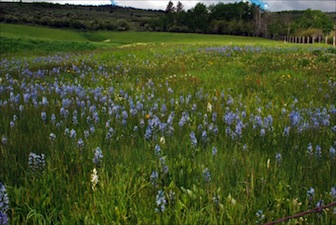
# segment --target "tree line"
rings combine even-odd
[[[46,26],[60,28],[68,28],[93,31],[98,30],[125,31],[129,30],[146,31],[183,32],[238,35],[251,36],[259,36],[269,38],[277,38],[294,35],[301,36],[324,36],[334,30],[336,25],[336,12],[333,14],[327,14],[319,10],[293,11],[271,12],[264,10],[257,5],[246,2],[225,3],[221,2],[214,4],[208,6],[202,3],[198,3],[191,9],[185,10],[183,5],[180,1],[176,5],[171,1],[169,1],[165,11],[161,10],[145,10],[126,7],[121,7],[109,5],[97,6],[64,5],[49,3],[0,2],[0,22],[7,23],[29,24]]]
[[[260,36],[270,38],[274,38],[282,36],[297,35],[304,34],[309,36],[316,35],[326,35],[334,29],[335,20],[322,11],[309,9],[305,11],[294,11],[272,12],[267,11],[254,4],[247,2],[238,2],[225,4],[221,2],[208,6],[202,3],[198,3],[191,9],[185,11],[182,3],[179,1],[175,7],[173,2],[169,1],[164,14],[161,17],[152,19],[150,26],[152,30],[157,31],[184,32],[209,33],[251,36]]]

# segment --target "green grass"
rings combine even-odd
[[[101,48],[106,49],[113,48],[119,46],[168,43],[174,45],[191,45],[212,46],[235,45],[268,46],[276,46],[280,47],[293,46],[292,44],[285,44],[282,42],[269,40],[260,38],[235,36],[217,35],[189,34],[177,33],[141,32],[112,32],[104,31],[90,32],[56,29],[34,26],[20,25],[4,24],[0,24],[1,54],[24,54],[29,55],[56,52],[62,52],[81,51],[97,49]]]
[[[82,33],[84,41],[53,42],[42,38],[30,52],[9,51],[4,54],[0,66],[0,138],[0,182],[5,183],[10,204],[6,212],[12,224],[240,224],[258,224],[312,209],[321,198],[326,204],[336,200],[330,193],[336,182],[336,156],[329,152],[335,145],[335,72],[336,56],[335,51],[322,46],[300,47],[261,39],[210,35],[149,33],[121,33],[99,32],[95,33]],[[336,219],[332,209],[293,220],[288,223],[330,224]],[[30,153],[45,154],[45,163],[35,168],[28,164]],[[165,210],[161,213],[157,196],[159,191],[164,191]],[[93,190],[91,176],[95,167],[100,180]],[[93,161],[97,147],[101,148],[103,156],[96,165]],[[24,41],[8,45],[31,42],[38,39],[16,36]],[[81,48],[67,46],[68,42],[83,44]],[[9,42],[15,40],[7,34],[0,37]],[[194,132],[198,143],[194,146],[190,136]],[[265,218],[256,217],[257,210],[262,210]],[[313,187],[316,193],[311,197],[306,193]],[[207,170],[211,176],[209,180],[203,179]],[[298,124],[293,123],[293,115],[298,115]],[[313,150],[312,155],[307,151],[311,143]],[[85,45],[93,46],[95,50],[85,49]],[[84,142],[83,147],[77,144],[81,138]],[[76,133],[75,138],[70,135],[72,128]],[[276,155],[281,153],[281,160],[277,162]],[[158,177],[153,179],[153,171],[157,171]],[[50,134],[55,134],[55,140],[50,140]],[[217,146],[217,153],[213,154],[213,146]],[[208,138],[202,139],[205,130]],[[172,122],[167,121],[174,114]],[[289,126],[289,134],[284,132]],[[49,44],[48,48],[40,43]],[[41,118],[46,112],[46,119]]]

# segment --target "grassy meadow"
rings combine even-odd
[[[1,57],[0,68],[0,224],[261,224],[331,203],[336,201],[336,49],[323,45],[297,45],[255,38],[192,34],[118,32],[83,32],[36,27],[0,24]],[[336,208],[329,208],[320,212],[291,220],[285,224],[332,224],[336,219]]]

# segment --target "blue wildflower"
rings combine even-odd
[[[266,131],[265,130],[263,127],[260,131],[260,136],[263,136],[261,137],[265,136]]]
[[[195,133],[192,131],[190,134],[191,143],[193,147],[196,147],[197,145],[197,140],[195,136]]]
[[[208,138],[206,130],[203,130],[201,137],[202,142],[205,143],[208,141]]]
[[[278,165],[281,161],[282,157],[281,153],[277,153],[276,156],[276,163],[278,163]]]
[[[50,121],[52,121],[50,122],[54,124],[56,122],[56,118],[55,114],[52,114],[51,117]]]
[[[77,143],[79,148],[83,148],[84,146],[84,142],[82,138],[79,138],[78,142]]]
[[[334,147],[332,145],[329,150],[330,156],[330,158],[335,159],[336,157],[336,151]]]
[[[6,188],[0,181],[0,225],[4,225],[8,224],[9,220],[8,215],[7,217],[6,211],[9,210],[9,200],[8,196],[6,192]]]
[[[55,141],[56,139],[56,135],[54,133],[50,133],[49,137],[50,141]]]
[[[316,157],[321,158],[322,156],[322,151],[320,146],[318,145],[316,145],[316,149],[314,150],[316,150],[315,155],[316,153]]]
[[[98,165],[103,157],[102,151],[100,147],[97,147],[95,150],[94,154],[93,163],[97,165]]]
[[[46,112],[42,111],[41,113],[41,117],[43,121],[46,121],[47,116]]]
[[[146,129],[145,133],[145,137],[147,140],[151,140],[150,139],[152,136],[152,130],[149,125]]]
[[[164,212],[165,208],[166,202],[164,191],[160,190],[159,190],[157,195],[156,196],[156,203],[157,207],[155,211],[158,212]]]
[[[157,185],[158,176],[159,176],[157,172],[157,171],[154,170],[154,172],[153,170],[150,176],[150,180],[153,186],[156,187]]]
[[[76,131],[73,129],[71,129],[70,134],[70,138],[74,139],[76,136]]]
[[[159,145],[157,144],[156,143],[155,150],[155,154],[158,158],[161,154],[161,149]]]
[[[310,201],[312,201],[312,200],[315,195],[315,189],[311,187],[310,188],[307,192],[307,195]]]
[[[322,207],[324,203],[323,200],[319,200],[316,205],[316,207]]]
[[[332,195],[335,201],[336,199],[336,187],[332,187],[331,190],[330,195]]]
[[[292,111],[289,116],[290,118],[290,122],[292,126],[297,126],[301,120],[302,117],[301,116],[299,112],[293,111]]]
[[[45,164],[45,155],[43,153],[39,154],[38,154],[31,152],[29,155],[28,160],[28,164],[32,170],[42,170],[44,168]]]
[[[213,146],[212,153],[213,158],[217,153],[217,147],[215,146]]]
[[[8,140],[6,136],[2,136],[2,143],[5,144],[6,144]]]
[[[313,148],[311,143],[309,143],[307,149],[307,151],[308,155],[312,156],[313,154]]]
[[[261,210],[258,210],[256,214],[257,218],[256,223],[262,223],[262,222],[265,218],[265,216],[263,212],[263,210],[259,209]]]
[[[210,172],[208,168],[205,168],[203,171],[203,177],[205,182],[208,183],[211,181],[211,177]]]
[[[90,135],[90,132],[88,130],[84,130],[84,135],[85,139],[88,139]]]
[[[290,128],[289,126],[285,127],[284,130],[283,135],[287,137],[289,136]]]

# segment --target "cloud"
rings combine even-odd
[[[319,10],[329,12],[336,12],[336,0],[262,0],[250,0],[251,2],[256,1],[265,3],[270,11],[296,10],[305,10],[309,8],[315,10]],[[137,8],[148,9],[158,9],[165,10],[169,0],[114,0],[115,3],[120,6],[128,6]],[[63,4],[67,3],[72,4],[97,5],[104,5],[111,4],[111,0],[23,0],[23,2],[50,2]],[[187,10],[195,6],[198,2],[202,2],[207,5],[215,4],[219,2],[228,3],[238,2],[237,1],[231,0],[216,0],[218,1],[210,0],[203,0],[198,1],[190,0],[179,0],[184,5],[184,9]],[[177,1],[173,0],[174,5],[177,5]],[[14,1],[20,1],[16,0]]]

